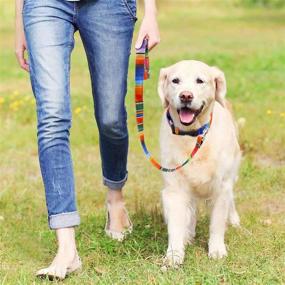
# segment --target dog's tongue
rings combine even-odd
[[[184,108],[180,110],[179,116],[182,123],[184,123],[188,124],[192,122],[194,118],[195,114],[190,110],[186,108]]]

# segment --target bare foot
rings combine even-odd
[[[116,240],[121,241],[125,238],[126,234],[132,232],[132,224],[129,218],[128,213],[125,207],[125,204],[123,198],[122,191],[118,190],[109,190],[106,204],[107,210],[107,218],[105,230],[107,235]]]
[[[56,279],[62,280],[69,274],[81,268],[82,265],[76,249],[74,233],[74,228],[65,228],[56,230],[56,233],[59,247],[56,255],[50,266],[46,268],[41,269],[37,271],[36,276],[42,278],[47,278],[51,280]]]

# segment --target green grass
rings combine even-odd
[[[155,157],[159,155],[158,137],[159,123],[162,110],[156,90],[159,69],[183,59],[198,59],[219,67],[226,72],[228,87],[228,98],[233,101],[236,117],[246,117],[246,126],[241,130],[240,141],[244,154],[239,181],[236,187],[237,207],[241,217],[242,229],[228,229],[226,240],[229,250],[229,257],[218,262],[207,259],[208,218],[205,207],[201,204],[196,241],[187,251],[185,263],[180,269],[161,272],[161,259],[167,247],[167,232],[161,214],[160,191],[162,187],[161,174],[150,166],[144,157],[137,139],[134,116],[133,89],[133,53],[130,65],[129,90],[127,100],[130,133],[129,180],[125,188],[126,201],[134,223],[134,232],[124,243],[117,243],[105,237],[103,229],[105,218],[104,205],[105,189],[102,185],[98,145],[98,136],[93,114],[88,69],[82,45],[76,34],[76,47],[72,57],[72,100],[73,110],[81,108],[79,113],[74,112],[71,142],[75,168],[78,204],[83,222],[77,231],[77,240],[84,267],[82,272],[65,280],[64,284],[285,284],[285,146],[285,36],[285,10],[247,9],[230,5],[221,1],[181,1],[171,4],[164,1],[159,6],[159,19],[162,43],[151,53],[151,77],[146,86],[146,130],[147,142]],[[27,74],[18,68],[13,52],[13,7],[8,0],[3,0],[0,4],[0,103],[0,203],[0,284],[48,284],[48,281],[39,281],[34,278],[35,270],[51,261],[56,247],[54,235],[47,226],[43,187],[38,165],[36,141],[36,121],[33,100]]]

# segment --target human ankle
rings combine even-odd
[[[74,228],[60,228],[62,229],[57,229],[56,232],[58,247],[58,252],[62,252],[69,253],[77,252],[75,238],[75,232]]]
[[[116,204],[121,202],[125,202],[124,201],[122,190],[115,190],[109,189],[108,193],[107,194],[107,202],[111,204]]]

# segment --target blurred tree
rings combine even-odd
[[[204,3],[218,1],[220,2],[223,1],[227,3],[238,4],[236,5],[254,6],[278,8],[279,7],[285,6],[285,0],[156,0],[158,6],[160,5],[158,4],[170,3],[181,2],[188,3]],[[144,0],[137,0],[139,4],[143,4]]]
[[[249,6],[253,6],[270,7],[280,7],[285,6],[285,0],[237,0],[234,2],[238,2],[236,3],[241,4]]]

